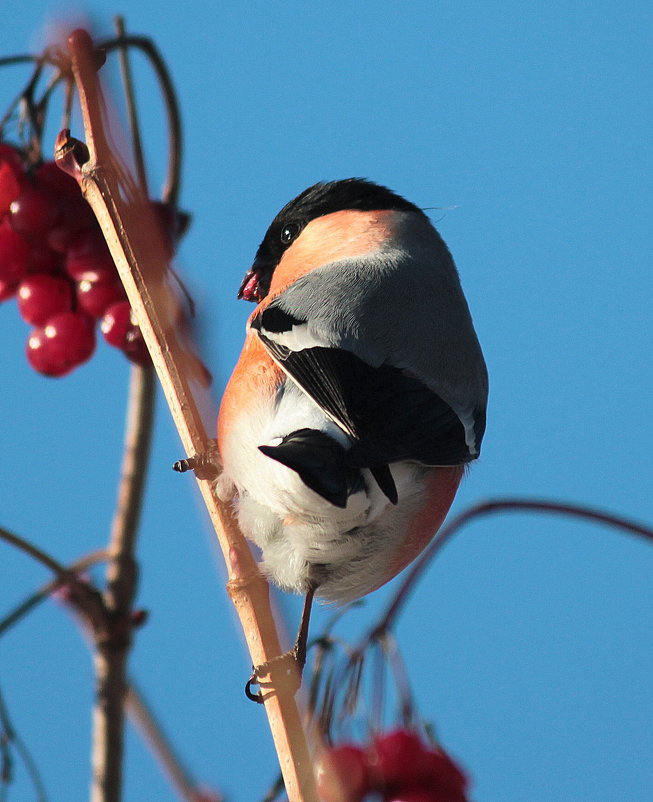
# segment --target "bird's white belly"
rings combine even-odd
[[[280,389],[274,404],[266,404],[235,421],[222,450],[224,473],[219,481],[218,492],[224,498],[236,497],[238,521],[243,533],[262,550],[261,569],[278,585],[286,591],[304,593],[311,584],[318,583],[317,596],[334,603],[344,603],[366,594],[384,582],[389,565],[410,519],[414,514],[424,487],[425,468],[409,463],[396,463],[390,466],[399,493],[399,504],[392,506],[368,470],[362,470],[364,489],[351,495],[345,509],[334,506],[305,485],[298,473],[261,453],[258,445],[277,445],[280,438],[298,429],[309,428],[323,431],[347,448],[350,439],[304,393],[288,381]]]

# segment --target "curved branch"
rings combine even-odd
[[[147,178],[139,124],[138,111],[136,104],[131,67],[129,60],[127,46],[122,44],[118,51],[123,90],[125,97],[126,109],[137,180],[146,195],[149,195]],[[119,39],[125,37],[125,25],[123,16],[119,15],[114,18],[114,25]]]
[[[47,802],[47,795],[43,780],[36,764],[23,740],[18,735],[10,719],[8,709],[0,692],[0,736],[3,742],[3,745],[6,749],[11,743],[22,759],[37,796],[37,802]],[[10,780],[3,775],[0,779],[0,785],[3,785]]]
[[[146,37],[133,35],[125,35],[97,44],[108,53],[115,49],[123,49],[133,47],[142,51],[148,58],[155,72],[160,83],[166,110],[169,135],[168,158],[168,171],[162,195],[164,201],[176,206],[179,193],[182,144],[182,134],[181,117],[176,95],[168,68],[152,40]]]
[[[19,55],[4,57],[0,58],[0,68],[16,64],[27,63],[37,63],[41,61],[43,57],[30,54],[19,54]]]
[[[37,547],[6,529],[0,526],[0,538],[20,549],[47,567],[57,575],[58,583],[63,584],[70,588],[72,598],[75,605],[88,619],[95,633],[101,633],[105,631],[107,618],[106,609],[101,596],[94,588],[79,579],[77,575]]]
[[[36,560],[56,574],[61,582],[68,582],[70,577],[70,571],[64,566],[49,555],[25,539],[0,526],[0,539],[4,540],[30,556]]]
[[[32,594],[15,608],[0,621],[0,637],[33,609],[46,599],[62,584],[60,579],[54,579],[43,586],[37,591]],[[107,559],[107,550],[99,550],[85,556],[68,567],[66,571],[72,574],[78,574],[91,566]]]
[[[653,529],[618,515],[590,508],[583,505],[535,499],[513,499],[509,498],[492,500],[474,505],[461,513],[439,531],[418,560],[414,563],[379,622],[363,641],[368,642],[378,637],[393,625],[406,599],[427,566],[447,542],[464,526],[474,519],[502,512],[534,512],[564,515],[610,526],[653,542]]]

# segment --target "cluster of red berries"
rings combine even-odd
[[[96,220],[76,181],[51,161],[26,168],[21,152],[6,143],[0,143],[0,301],[16,296],[20,314],[26,322],[34,326],[27,339],[27,358],[33,368],[47,376],[63,376],[89,359],[95,350],[97,320],[106,341],[123,352],[133,362],[146,366],[150,359],[140,331],[132,319],[131,310],[111,256]],[[162,204],[153,204],[163,225],[173,218],[169,208]]]
[[[467,778],[447,754],[442,749],[426,746],[416,733],[398,729],[379,736],[366,748],[353,744],[342,744],[329,750],[323,757],[317,773],[318,791],[322,802],[361,802],[368,799],[381,800],[385,802],[467,802]]]

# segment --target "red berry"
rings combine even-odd
[[[97,269],[88,270],[80,273],[76,276],[78,283],[85,280],[94,283],[113,283],[121,286],[118,274],[112,261],[97,265]]]
[[[125,295],[123,288],[116,277],[111,277],[108,281],[104,275],[93,281],[93,274],[87,274],[87,277],[77,283],[77,300],[81,309],[93,317],[97,318],[102,317],[109,307],[123,299]]]
[[[40,373],[54,377],[65,375],[91,357],[95,347],[95,333],[92,320],[82,312],[66,312],[55,315],[49,319],[44,327],[33,331],[28,340],[27,349],[28,362]]]
[[[130,617],[130,622],[133,628],[137,628],[145,624],[149,616],[149,612],[145,609],[140,608],[132,610]]]
[[[459,802],[458,798],[454,798],[447,795],[443,795],[433,790],[425,788],[409,788],[404,790],[400,790],[384,798],[386,802]],[[465,802],[461,797],[460,802]]]
[[[9,211],[11,203],[15,201],[19,196],[21,191],[21,183],[14,170],[8,162],[0,160],[0,215],[4,215]]]
[[[64,253],[74,244],[76,235],[87,229],[97,229],[97,221],[89,205],[80,194],[76,196],[62,196],[59,202],[59,208],[60,212],[58,221],[48,232],[46,238],[49,246],[56,251]]]
[[[35,242],[31,244],[28,268],[28,273],[42,273],[57,274],[63,272],[63,258],[61,254],[52,249],[44,242]]]
[[[3,220],[0,224],[0,279],[6,284],[16,285],[27,274],[31,249],[29,243],[11,228],[7,220]]]
[[[14,147],[4,142],[0,142],[0,161],[8,163],[19,180],[23,177],[25,173],[21,151]]]
[[[57,196],[81,197],[81,190],[76,180],[59,168],[54,161],[45,161],[36,168],[35,175],[36,185],[45,188]]]
[[[72,305],[72,288],[69,280],[63,277],[44,274],[34,274],[25,278],[18,286],[18,308],[21,315],[26,322],[36,325],[44,325],[49,318],[58,313],[71,311]]]
[[[131,318],[131,308],[128,301],[121,301],[113,305],[106,310],[101,323],[101,330],[107,343],[117,348],[124,349],[126,342],[127,334],[134,325]]]
[[[56,196],[46,190],[27,185],[22,190],[18,198],[11,203],[9,219],[14,230],[29,239],[38,239],[44,237],[57,221],[59,213]]]
[[[83,279],[85,274],[91,272],[104,272],[116,275],[116,269],[105,241],[100,230],[96,228],[87,228],[74,235],[68,247],[66,257],[66,271],[77,280]]]
[[[114,304],[107,309],[102,319],[100,327],[107,343],[122,350],[130,361],[143,366],[151,365],[151,359],[140,330],[134,320],[129,302],[125,300]]]
[[[322,802],[361,802],[370,788],[365,752],[359,747],[353,744],[344,744],[324,752],[316,767],[316,778],[318,793]]]
[[[49,349],[49,343],[43,328],[33,330],[28,339],[27,344],[26,353],[29,364],[39,373],[52,377],[62,376],[69,372],[69,368],[63,363],[56,364]]]
[[[17,287],[17,284],[14,282],[7,282],[0,278],[0,302],[7,300],[15,295]]]
[[[368,754],[371,772],[377,788],[416,786],[428,777],[429,768],[425,761],[427,751],[419,737],[414,733],[401,729],[397,729],[376,738]]]
[[[0,143],[0,215],[6,214],[9,210],[10,205],[19,195],[25,179],[25,173],[20,153],[14,148],[4,143]]]
[[[123,350],[125,354],[131,362],[145,367],[151,364],[151,358],[140,329],[138,326],[135,325],[127,332],[125,344]]]
[[[446,752],[442,749],[434,748],[426,753],[424,761],[427,771],[427,784],[452,794],[459,794],[462,800],[467,789],[468,783],[467,777]]]

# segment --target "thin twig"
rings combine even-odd
[[[146,745],[153,754],[182,798],[188,802],[196,802],[201,795],[197,784],[181,762],[145,700],[132,680],[128,680],[125,702],[125,710],[132,723],[143,738]],[[61,580],[53,580],[30,597],[0,623],[0,636],[4,633],[38,603],[48,598],[61,584]],[[67,570],[76,574],[97,563],[107,559],[107,551],[101,550],[85,556],[71,565]],[[86,643],[90,648],[94,648],[94,636],[86,616],[74,615]],[[84,613],[77,605],[76,598],[66,599],[66,606],[72,613]],[[0,731],[0,750],[6,749],[8,739],[3,740]],[[8,762],[5,755],[3,766]],[[0,721],[2,721],[2,711],[0,710]],[[0,708],[3,704],[0,697]],[[214,799],[205,794],[206,798]],[[215,795],[216,802],[219,797]]]
[[[43,90],[39,101],[35,106],[36,117],[39,122],[39,127],[35,134],[39,137],[39,148],[40,146],[42,130],[45,120],[48,105],[54,92],[59,86],[62,80],[67,79],[66,83],[68,88],[70,85],[71,77],[69,69],[62,69],[60,68],[51,76]],[[64,91],[64,118],[66,117],[65,110],[65,106],[67,91]],[[68,127],[67,121],[64,119],[64,126]]]
[[[450,539],[472,520],[494,514],[506,512],[526,512],[547,513],[573,517],[613,527],[653,542],[653,529],[618,515],[577,504],[535,499],[516,499],[508,498],[492,500],[474,505],[461,513],[439,531],[426,549],[408,572],[395,595],[376,625],[364,639],[364,643],[376,637],[385,630],[392,627],[409,594],[428,565]]]
[[[42,53],[38,55],[30,54],[19,54],[11,56],[0,57],[0,68],[7,66],[24,63],[39,64],[43,64],[53,66],[60,66],[62,55],[61,51],[56,48],[48,48]]]
[[[131,680],[126,699],[126,710],[133,724],[140,733],[143,739],[157,759],[161,767],[180,797],[188,802],[197,802],[199,792],[196,784],[176,753],[173,747],[137,686]],[[217,794],[214,802],[219,802]]]
[[[13,65],[29,63],[32,64],[38,64],[42,62],[42,57],[29,54],[18,54],[18,55],[3,57],[0,58],[0,68]]]
[[[125,31],[124,17],[118,14],[113,21],[120,44],[118,49],[123,91],[125,95],[127,116],[136,172],[136,177],[145,194],[149,194],[139,123],[132,76],[128,53],[128,46],[124,43]]]
[[[37,766],[25,744],[18,735],[10,719],[7,707],[4,701],[3,695],[0,690],[0,742],[1,740],[4,748],[8,748],[9,744],[13,745],[23,762],[34,787],[37,797],[37,802],[47,802],[47,796],[44,784]],[[0,780],[0,786],[4,787],[8,783],[10,779],[3,776]]]
[[[62,583],[60,579],[56,579],[47,583],[37,591],[31,594],[0,621],[0,637],[4,635],[10,628],[24,618],[27,614],[50,596]],[[107,559],[107,550],[99,550],[84,557],[74,563],[65,570],[70,574],[79,574],[88,568]]]
[[[35,57],[27,55],[17,56],[0,59],[0,68],[6,65],[16,63],[31,63],[34,67],[34,72],[40,71],[40,60]],[[4,127],[12,117],[23,98],[25,92],[21,91],[10,104],[0,120],[0,135],[2,135]]]
[[[13,545],[43,564],[57,575],[57,583],[68,587],[74,604],[85,617],[97,637],[103,637],[106,630],[106,609],[102,597],[92,586],[80,579],[78,575],[26,540],[5,529],[0,527],[0,539]]]
[[[47,100],[45,97],[39,105],[34,101],[34,93],[39,82],[45,66],[45,62],[42,59],[37,65],[29,82],[23,93],[21,101],[24,106],[25,113],[29,123],[30,139],[29,149],[30,155],[30,160],[35,162],[39,160],[41,156],[41,145],[45,108],[47,104]]]
[[[62,119],[62,123],[61,127],[66,129],[70,127],[71,123],[75,85],[71,77],[66,80],[64,91]]]
[[[45,552],[37,547],[32,543],[0,526],[0,539],[4,540],[26,553],[56,574],[61,582],[67,582],[71,574],[68,569]]]
[[[115,49],[122,49],[126,47],[131,47],[141,50],[148,58],[156,74],[159,81],[166,109],[169,137],[168,157],[167,161],[168,167],[166,180],[162,192],[163,200],[177,207],[179,193],[181,172],[180,168],[182,148],[183,145],[181,119],[177,98],[168,68],[152,40],[146,37],[130,35],[126,35],[118,38],[98,43],[108,53]]]

